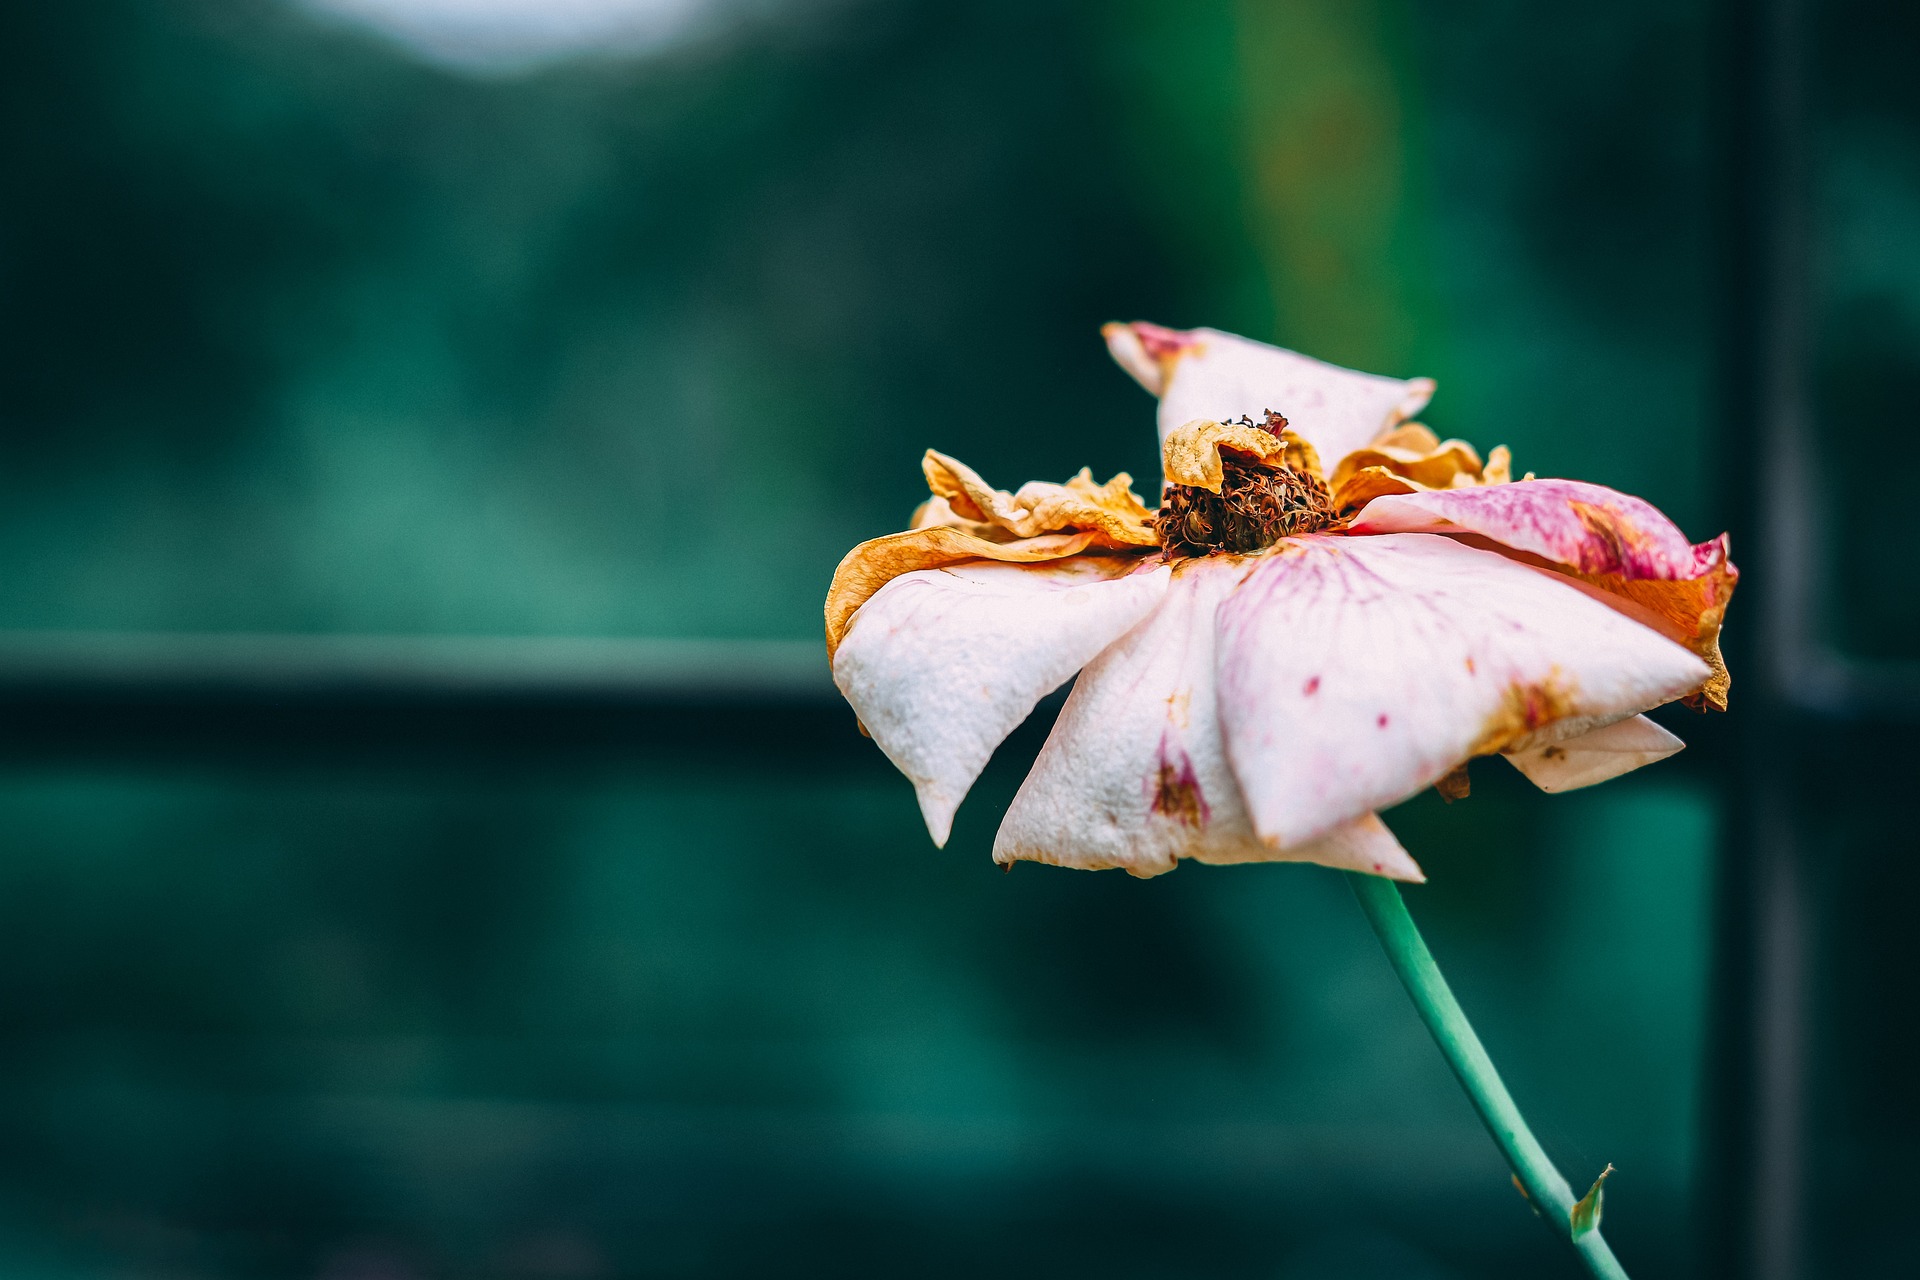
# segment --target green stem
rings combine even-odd
[[[1606,1280],[1628,1280],[1598,1228],[1574,1233],[1571,1216],[1577,1197],[1564,1177],[1555,1168],[1525,1122],[1420,935],[1393,880],[1349,872],[1350,887],[1428,1029],[1535,1208],[1552,1230],[1578,1253],[1591,1275]]]

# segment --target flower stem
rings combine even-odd
[[[1578,1253],[1590,1274],[1602,1280],[1628,1280],[1597,1227],[1576,1233],[1571,1216],[1577,1197],[1565,1178],[1555,1168],[1525,1122],[1420,935],[1394,882],[1378,876],[1349,872],[1349,884],[1419,1014],[1540,1217]]]

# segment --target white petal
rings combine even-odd
[[[1114,323],[1103,326],[1103,335],[1106,339],[1112,358],[1151,394],[1157,397],[1161,394],[1164,384],[1164,372],[1161,361],[1148,348],[1142,339],[1139,325]]]
[[[1337,869],[1362,872],[1415,883],[1425,883],[1424,873],[1377,814],[1369,813],[1315,840],[1283,850],[1258,840],[1192,857],[1213,864],[1261,861],[1284,861],[1313,863]]]
[[[835,682],[883,752],[913,783],[935,845],[944,846],[957,808],[995,750],[1037,703],[1148,613],[1165,592],[1170,574],[1164,567],[1142,571],[1138,558],[1081,556],[1034,565],[972,561],[942,569],[915,571],[896,577],[860,607],[834,658]]]
[[[1667,701],[1700,684],[1706,665],[1682,647],[1590,598],[1555,575],[1436,535],[1398,534],[1363,538],[1322,536],[1288,539],[1267,555],[1220,610],[1219,686],[1228,755],[1260,836],[1286,845],[1300,843],[1419,791],[1471,756],[1500,750],[1553,723],[1576,717],[1618,718]]]
[[[1378,875],[1405,881],[1424,882],[1426,877],[1377,814],[1369,813],[1296,850],[1290,857],[1332,867]]]
[[[1169,331],[1148,324],[1107,326],[1108,345],[1116,360],[1161,399],[1157,418],[1162,441],[1171,430],[1197,418],[1226,422],[1247,416],[1259,422],[1268,409],[1284,414],[1292,430],[1314,446],[1327,467],[1424,408],[1435,388],[1430,378],[1398,379],[1355,372],[1272,346],[1212,329]]]
[[[1603,782],[1679,752],[1685,745],[1679,738],[1643,715],[1636,715],[1556,741],[1537,741],[1502,752],[1508,760],[1542,791],[1554,793],[1576,789]]]
[[[1120,867],[1143,877],[1171,870],[1180,857],[1218,863],[1276,860],[1309,860],[1390,870],[1404,878],[1419,878],[1419,871],[1377,821],[1314,846],[1284,852],[1257,840],[1222,749],[1214,691],[1214,612],[1251,566],[1242,559],[1222,557],[1182,562],[1158,610],[1103,653],[1083,672],[1046,744],[1003,821],[993,849],[996,862],[1026,859],[1089,869]]]

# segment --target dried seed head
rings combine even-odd
[[[1224,479],[1219,494],[1198,487],[1168,485],[1155,521],[1155,531],[1163,547],[1171,554],[1197,556],[1218,552],[1245,554],[1263,549],[1288,536],[1319,531],[1337,523],[1337,514],[1327,485],[1318,477],[1275,462],[1263,463],[1239,453],[1221,450]],[[1263,423],[1243,422],[1277,435],[1287,426],[1285,418],[1269,410]]]

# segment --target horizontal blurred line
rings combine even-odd
[[[182,1086],[121,1078],[110,1092],[91,1082],[48,1086],[9,1080],[10,1096],[30,1100],[34,1127],[58,1141],[106,1118],[130,1126],[137,1114],[195,1115],[231,1147],[237,1135],[267,1134],[286,1145],[445,1182],[540,1176],[560,1167],[577,1177],[653,1182],[647,1201],[656,1211],[683,1213],[718,1181],[756,1189],[759,1195],[841,1196],[848,1181],[900,1192],[918,1182],[978,1181],[999,1186],[1069,1185],[1092,1178],[1154,1179],[1160,1196],[1254,1199],[1343,1185],[1391,1198],[1453,1197],[1477,1183],[1486,1187],[1495,1160],[1469,1118],[1336,1125],[1261,1115],[1167,1120],[1086,1108],[1079,1114],[885,1109],[446,1096],[431,1097]],[[1642,1169],[1643,1185],[1677,1192],[1671,1172]]]
[[[349,699],[656,702],[729,701],[827,702],[835,697],[822,644],[811,641],[608,638],[0,631],[0,697],[171,698],[205,696],[223,699]]]
[[[1790,708],[1801,713],[1830,718],[1887,721],[1910,721],[1920,717],[1920,662],[1856,659],[1819,643],[1789,651],[1778,663],[1779,672],[1774,678]]]

